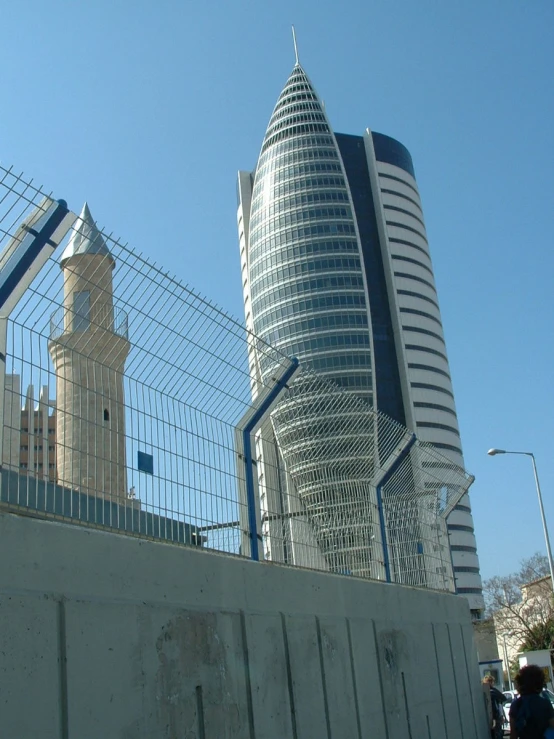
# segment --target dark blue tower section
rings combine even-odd
[[[405,146],[391,137],[377,132],[372,132],[372,136],[376,160],[396,166],[407,172],[415,179],[415,173],[412,158],[409,152]]]
[[[403,425],[406,425],[406,421],[394,338],[374,202],[365,153],[363,137],[344,134],[335,134],[349,184],[360,236],[371,315],[374,359],[374,379],[379,410]],[[372,134],[384,140],[380,152],[383,158],[387,153],[386,147],[389,142],[399,143],[380,134]],[[389,159],[380,158],[388,162],[394,155],[394,149],[389,149]],[[398,144],[406,153],[411,164],[411,157],[402,145]]]

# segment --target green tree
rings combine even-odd
[[[522,652],[547,649],[554,650],[554,619],[551,618],[545,622],[540,622],[534,625],[529,628],[527,636],[520,645],[520,651]]]

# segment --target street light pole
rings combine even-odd
[[[544,510],[541,491],[534,454],[530,452],[510,451],[493,448],[488,451],[489,456],[494,456],[498,454],[516,454],[531,457],[536,485],[540,511],[546,547],[551,579],[551,586],[554,594],[554,566],[548,530]]]
[[[511,675],[509,662],[508,657],[508,653],[506,641],[506,636],[510,636],[513,634],[502,633],[503,644],[504,658],[506,666],[506,671],[508,676],[509,690],[513,692],[513,685]]]
[[[532,462],[538,497],[542,523],[550,569],[550,573],[553,590],[554,593],[554,568],[551,548],[548,530],[544,510],[542,496],[535,459],[533,454],[530,454]]]

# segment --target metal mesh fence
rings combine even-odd
[[[373,409],[364,400],[305,370],[295,380],[288,393],[256,435],[256,456],[265,558],[342,574],[444,590],[455,590],[446,524],[448,514],[467,491],[473,478],[429,445],[421,444],[410,431]]]
[[[385,580],[384,545],[375,482],[378,475],[387,469],[411,436],[410,432],[372,409],[366,402],[309,372],[304,372],[295,382],[288,395],[271,415],[272,427],[286,476],[286,515],[293,515],[287,534],[294,564],[317,564],[334,572]],[[298,556],[295,550],[300,542],[305,542]],[[275,540],[275,535],[268,534],[268,540]],[[263,431],[258,446],[263,446]],[[309,529],[310,538],[305,537]]]
[[[246,422],[294,364],[212,304],[96,226],[86,207],[59,248],[53,242],[48,257],[13,309],[0,315],[5,331],[1,503],[9,509],[246,556],[252,553],[252,536],[261,540],[264,559],[348,575],[450,590],[454,589],[445,520],[473,479],[432,448],[419,444],[408,430],[373,410],[365,401],[305,369],[297,373],[253,429],[252,454],[244,446]],[[37,213],[45,213],[55,201],[11,170],[0,169],[0,304],[3,278],[24,239],[36,232]],[[253,368],[264,367],[263,382]]]
[[[88,221],[77,220],[68,253],[63,245],[49,258],[8,320],[6,378],[4,400],[3,497],[12,503],[50,515],[238,554],[241,545],[240,522],[247,519],[237,494],[238,467],[234,433],[237,422],[252,405],[244,326],[107,234],[91,229]],[[17,226],[44,197],[38,188],[29,189],[21,178],[4,171],[4,186],[11,204],[3,216],[3,247],[14,238]],[[258,341],[255,349],[278,366],[290,361]],[[83,255],[78,250],[87,239],[93,248]]]
[[[449,514],[467,491],[474,480],[465,470],[439,453],[430,445],[416,441],[382,487],[383,516],[388,539],[387,548],[392,581],[413,586],[421,586],[444,590],[454,590],[454,582],[446,521]]]

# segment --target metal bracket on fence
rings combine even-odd
[[[407,441],[389,468],[383,475],[376,486],[376,494],[383,553],[386,582],[392,582],[388,546],[387,528],[383,509],[382,490],[384,486],[389,480],[405,458],[409,453],[416,441],[416,437],[413,433]]]
[[[68,210],[65,200],[53,201],[47,198],[20,224],[15,234],[0,256],[0,316],[7,317],[13,309],[42,267],[76,220],[76,216]],[[46,204],[50,200],[50,205]]]
[[[258,532],[257,510],[255,495],[254,472],[255,461],[252,455],[252,434],[259,425],[286,387],[288,382],[295,376],[299,369],[299,361],[295,358],[291,358],[289,366],[282,370],[281,375],[274,378],[275,384],[258,397],[256,407],[250,410],[242,420],[241,425],[247,501],[249,533],[251,545],[251,559],[259,562],[259,541],[261,537]]]
[[[449,559],[452,570],[453,592],[457,593],[458,591],[456,579],[456,571],[454,566],[453,553],[449,542],[447,542],[447,547],[449,554]],[[454,502],[451,503],[453,511],[455,505],[457,505],[464,495],[467,494],[469,489],[475,480],[475,476],[470,474],[469,473],[467,482],[468,482],[467,486],[463,492],[456,497]],[[446,526],[446,537],[449,538],[448,525],[448,515],[445,520]]]
[[[34,279],[76,220],[76,215],[70,212],[64,200],[55,201],[46,197],[19,226],[0,256],[0,450],[3,449],[4,427],[4,396],[6,369],[7,325],[10,314]]]

